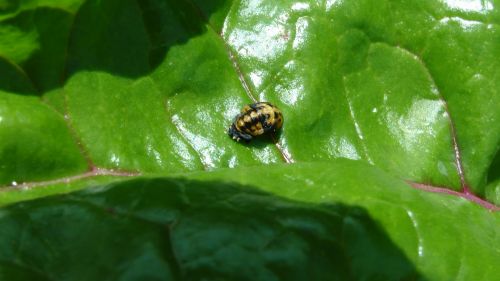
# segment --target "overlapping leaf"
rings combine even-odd
[[[499,169],[500,111],[498,7],[491,1],[263,1],[162,1],[158,0],[136,1],[45,1],[12,1],[0,5],[0,183],[8,187],[26,182],[27,192],[5,188],[0,195],[2,204],[93,186],[101,182],[118,180],[113,175],[153,174],[167,177],[188,172],[235,167],[239,169],[191,176],[200,180],[229,179],[312,205],[340,203],[365,207],[376,222],[381,220],[383,228],[408,260],[409,272],[423,271],[433,281],[455,276],[459,279],[494,280],[494,270],[480,261],[492,262],[499,257],[488,245],[498,243],[495,233],[499,226],[493,215],[462,199],[421,194],[392,179],[373,186],[364,177],[364,173],[377,173],[337,160],[345,158],[367,162],[388,172],[392,177],[459,190],[469,185],[476,194],[500,203]],[[246,146],[232,141],[224,132],[242,106],[255,99],[272,101],[284,111],[285,124],[277,145],[265,137]],[[31,211],[40,222],[44,220],[44,210],[82,220],[82,201],[73,209],[62,198],[14,206],[6,215],[11,226],[24,220],[23,214]],[[112,198],[123,192],[138,196],[132,186],[143,186],[143,181],[122,184],[102,193]],[[20,260],[39,277],[59,277],[27,256]],[[153,249],[165,244],[155,225],[138,234],[140,244],[155,235]],[[135,226],[135,220],[116,223],[112,217],[108,234]],[[425,254],[455,252],[462,251],[439,268],[442,260]],[[160,266],[175,277],[181,273],[172,268],[173,256]],[[267,164],[283,162],[285,157],[299,163],[295,166],[284,167]],[[15,277],[19,270],[7,265],[0,273]],[[177,180],[154,184],[170,190]],[[90,225],[104,216],[100,213],[85,221]],[[220,184],[188,183],[210,189]],[[166,203],[159,210],[173,210],[177,207]],[[201,224],[214,220],[208,217],[194,220]],[[472,247],[470,238],[481,242],[479,247]],[[89,233],[87,244],[99,233]],[[64,201],[51,209],[52,200]],[[208,209],[213,201],[205,193]],[[321,161],[329,164],[299,164]],[[339,272],[352,271],[340,265]],[[22,230],[10,228],[14,236]],[[278,210],[282,198],[275,198]],[[133,269],[122,274],[140,273]],[[250,199],[243,204],[258,204]]]
[[[115,278],[120,280],[154,278],[161,280],[197,280],[206,278],[240,280],[303,280],[309,278],[316,280],[440,280],[444,279],[467,280],[494,280],[499,276],[495,264],[500,256],[493,246],[499,242],[493,225],[498,225],[498,219],[479,206],[470,204],[465,200],[416,190],[376,169],[353,161],[344,160],[336,163],[275,165],[266,170],[259,167],[228,169],[190,174],[183,178],[163,179],[141,179],[91,188],[81,192],[10,206],[1,211],[0,249],[3,253],[0,264],[0,272],[12,280],[25,277],[52,280],[79,280]]]

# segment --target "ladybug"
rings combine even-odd
[[[227,134],[235,140],[239,141],[242,139],[248,142],[254,137],[271,132],[275,132],[282,127],[284,119],[281,111],[275,106],[268,102],[257,102],[257,103],[246,105],[243,109],[240,114],[237,115],[233,123],[229,128]]]

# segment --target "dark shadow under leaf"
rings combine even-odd
[[[8,272],[9,281],[17,277],[14,267],[21,266],[31,270],[34,278],[43,275],[52,280],[100,280],[112,278],[119,280],[331,280],[422,280],[414,266],[362,207],[338,204],[318,205],[293,201],[260,191],[252,187],[229,183],[192,181],[180,179],[136,179],[131,181],[93,188],[67,195],[61,195],[10,206],[1,211],[0,249],[3,260],[11,260],[14,264],[0,263],[0,272]]]

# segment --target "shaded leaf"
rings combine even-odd
[[[13,205],[2,210],[1,246],[4,259],[16,259],[12,264],[1,264],[4,271],[22,267],[49,279],[85,280],[119,275],[119,279],[154,278],[165,280],[211,278],[215,279],[260,280],[301,280],[312,276],[316,280],[348,279],[361,280],[415,280],[419,274],[413,264],[417,264],[424,278],[439,280],[455,276],[457,280],[483,279],[494,280],[498,275],[493,265],[499,257],[495,249],[486,246],[499,243],[494,231],[483,227],[499,221],[482,208],[453,197],[420,192],[384,174],[380,170],[351,161],[341,161],[335,164],[310,164],[274,165],[268,169],[228,169],[210,173],[189,174],[186,179],[140,179],[87,189],[81,192]],[[457,259],[441,257],[458,248],[462,251]],[[445,224],[454,239],[440,236]],[[466,228],[473,221],[477,228]],[[260,186],[258,191],[247,183]]]

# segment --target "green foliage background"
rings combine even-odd
[[[411,0],[302,1],[98,0],[0,0],[0,205],[0,280],[92,280],[97,279],[136,280],[305,280],[498,280],[500,218],[494,204],[500,204],[500,29],[500,2],[491,0],[463,1]],[[284,112],[285,124],[277,143],[264,137],[247,145],[233,142],[224,132],[242,106],[256,100],[272,101]],[[410,186],[440,187],[441,194],[415,189]],[[489,201],[477,204],[462,197],[472,198],[472,193]]]

